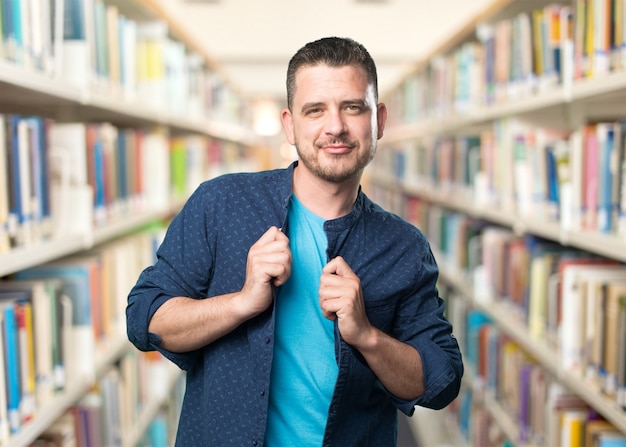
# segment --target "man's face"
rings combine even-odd
[[[281,116],[288,140],[295,145],[302,165],[322,180],[334,183],[339,183],[360,178],[363,170],[375,154],[377,141],[382,135],[386,113],[384,105],[376,105],[373,89],[368,83],[364,70],[350,66],[332,67],[325,65],[304,66],[297,71],[292,111],[284,109]]]

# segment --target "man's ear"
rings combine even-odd
[[[281,111],[281,120],[283,127],[284,131],[288,141],[291,145],[295,145],[294,131],[293,124],[293,117],[289,109],[286,108]]]
[[[377,139],[381,139],[383,135],[384,131],[385,124],[387,119],[387,109],[385,104],[380,102],[377,106],[377,118],[378,132]]]

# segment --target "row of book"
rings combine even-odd
[[[622,263],[574,249],[530,235],[521,236],[506,228],[484,224],[469,217],[435,207],[427,212],[424,228],[439,252],[443,263],[456,271],[467,272],[470,277],[476,276],[475,298],[487,303],[495,301],[505,302],[526,326],[530,337],[551,347],[559,361],[560,367],[585,379],[587,383],[616,401],[620,407],[626,408],[626,266]]]
[[[566,133],[534,127],[513,119],[499,119],[489,128],[476,135],[445,136],[409,142],[380,153],[374,163],[378,171],[411,187],[429,189],[437,193],[461,197],[468,203],[502,209],[504,213],[516,213],[519,217],[558,222],[565,230],[586,230],[626,236],[626,129],[624,121],[605,121],[589,123],[571,133]]]
[[[454,276],[466,278],[468,291],[473,298],[487,305],[496,302],[504,304],[510,313],[527,328],[529,337],[552,351],[560,368],[581,378],[581,382],[605,395],[620,407],[626,408],[626,264],[530,235],[519,235],[509,228],[500,226],[431,204],[419,198],[397,194],[383,195],[375,189],[372,193],[376,200],[383,201],[388,197],[395,197],[395,203],[385,202],[425,233],[437,254],[438,261]]]
[[[129,352],[99,378],[93,388],[31,443],[29,447],[64,447],[93,446],[128,447],[136,445],[165,446],[171,445],[177,426],[184,388],[184,375],[178,373],[173,365],[158,353],[142,353],[133,350]],[[142,434],[137,433],[143,411],[155,403],[157,408],[155,416]],[[173,380],[167,376],[175,375]]]
[[[171,35],[168,25],[164,20],[154,20],[148,12],[144,21],[138,19],[136,13],[142,6],[107,3],[103,0],[13,0],[0,2],[0,58],[40,72],[89,91],[139,104],[149,104],[170,115],[199,119],[210,118],[239,123],[245,110],[242,100],[227,83],[210,68],[202,55]],[[120,7],[125,7],[134,12],[132,20]]]
[[[63,123],[36,116],[0,115],[0,253],[15,247],[28,246],[38,241],[64,234],[80,234],[142,212],[163,211],[185,199],[201,182],[221,173],[242,168],[243,164],[252,160],[245,152],[244,147],[237,143],[199,135],[185,136],[170,136],[165,129],[156,128],[151,130],[116,127],[108,123]]]
[[[95,383],[96,377],[96,355],[125,337],[125,311],[127,295],[142,269],[154,262],[154,254],[161,240],[164,230],[164,225],[157,223],[144,231],[123,237],[85,252],[23,270],[0,280],[0,299],[2,326],[0,333],[0,385],[0,439],[19,432],[22,426],[36,417],[39,410],[54,400],[56,395],[81,382]]]
[[[601,77],[611,72],[623,71],[626,66],[626,9],[624,0],[575,0],[562,4],[554,2],[540,8],[526,10],[512,17],[478,26],[475,34],[448,53],[434,57],[426,66],[407,78],[396,90],[390,99],[390,105],[399,121],[414,122],[430,118],[442,118],[455,113],[462,114],[477,108],[522,98],[558,85],[570,85],[577,80]]]
[[[530,355],[497,328],[486,314],[468,307],[466,300],[444,286],[443,290],[449,295],[449,316],[459,337],[467,372],[467,380],[459,397],[452,408],[462,432],[471,445],[493,447],[524,445],[559,447],[609,447],[626,446],[626,435],[611,423],[599,415],[585,402],[574,393],[566,389]],[[505,418],[507,423],[498,423]]]

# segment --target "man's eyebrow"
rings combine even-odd
[[[324,103],[322,102],[310,102],[303,104],[303,105],[301,109],[303,111],[312,108],[316,108],[324,105]]]
[[[341,101],[341,106],[350,105],[358,105],[364,107],[369,107],[368,102],[364,99],[350,99],[348,100]],[[310,102],[303,104],[301,110],[304,111],[308,109],[321,107],[325,106],[325,102]]]
[[[365,107],[369,107],[368,103],[369,102],[364,99],[354,99],[350,100],[346,100],[341,102],[342,105],[359,105]]]

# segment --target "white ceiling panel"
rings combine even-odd
[[[283,98],[285,94],[285,74],[288,61],[292,54],[309,41],[330,35],[351,37],[365,45],[377,63],[382,93],[392,87],[413,63],[429,54],[434,48],[456,33],[463,24],[483,11],[494,0],[311,0],[164,0],[187,26],[189,32],[221,66],[225,74],[245,95]]]

